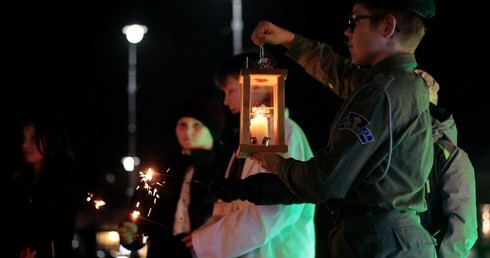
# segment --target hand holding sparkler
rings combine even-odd
[[[119,224],[118,228],[118,232],[120,237],[120,241],[125,244],[132,244],[134,241],[138,236],[137,231],[138,233],[138,228],[136,224],[134,222],[130,222],[126,221]]]

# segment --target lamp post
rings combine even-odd
[[[243,28],[242,11],[242,0],[231,0],[232,2],[232,19],[231,26],[233,33],[233,39],[234,55],[238,54],[242,52],[242,32]]]
[[[128,80],[128,85],[127,89],[128,97],[128,156],[122,158],[122,162],[125,170],[129,172],[134,170],[135,166],[139,166],[139,159],[136,155],[136,133],[137,129],[136,118],[136,92],[137,88],[136,75],[137,53],[137,44],[142,40],[144,35],[147,31],[147,27],[139,24],[126,25],[122,30],[129,42],[129,57]],[[132,187],[131,182],[129,187]]]

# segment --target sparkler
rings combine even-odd
[[[131,216],[134,220],[141,219],[159,226],[165,229],[170,230],[168,227],[160,223],[149,218],[153,208],[153,205],[155,205],[160,197],[160,193],[159,192],[164,186],[166,182],[166,178],[175,178],[185,180],[185,181],[198,183],[207,187],[209,186],[204,183],[197,180],[187,180],[181,176],[177,176],[168,174],[170,168],[167,169],[164,174],[157,173],[150,168],[145,172],[139,171],[140,182],[134,191],[145,189],[149,197],[153,199],[152,206],[148,207],[146,212],[143,212],[140,201],[136,202],[133,210]],[[162,176],[162,182],[154,179],[158,176]],[[146,213],[143,217],[142,213]]]
[[[158,222],[153,220],[146,217],[141,216],[139,212],[139,211],[134,210],[131,215],[134,219],[138,218],[149,222],[159,226],[167,230],[171,230],[168,227]]]
[[[135,189],[135,191],[142,190],[144,189],[146,192],[148,197],[153,198],[152,205],[148,207],[146,212],[142,216],[142,209],[140,201],[136,202],[133,210],[130,214],[133,220],[140,219],[156,225],[165,229],[172,231],[167,226],[149,218],[151,214],[153,207],[157,202],[160,197],[160,191],[164,186],[166,182],[165,178],[174,178],[181,179],[188,182],[192,182],[200,184],[206,187],[209,187],[209,185],[194,179],[188,180],[181,176],[177,176],[169,174],[170,168],[167,169],[164,174],[157,173],[150,168],[145,172],[140,171],[139,174],[140,182]],[[106,202],[100,198],[95,197],[94,193],[88,192],[87,194],[86,201],[92,205],[95,209],[100,210],[106,205]],[[159,181],[154,179],[158,176],[162,176],[163,180]]]
[[[141,188],[145,189],[149,197],[153,197],[153,205],[155,204],[160,197],[158,189],[162,187],[165,183],[165,181],[161,182],[154,180],[153,181],[155,172],[150,168],[145,172],[139,171],[140,183],[136,187],[135,191],[142,190]],[[131,214],[132,220],[140,219],[144,220],[159,226],[167,230],[171,230],[168,227],[160,223],[149,218],[152,210],[154,206],[149,207],[145,216],[140,215],[142,213],[139,200],[135,205],[134,209]],[[169,168],[167,172],[171,169]]]
[[[139,172],[140,180],[143,184],[143,188],[147,190],[148,195],[153,197],[153,204],[155,204],[158,198],[160,198],[157,187],[162,187],[165,182],[163,182],[153,181],[153,176],[154,172],[150,167],[146,173],[140,172],[142,171]],[[149,217],[152,209],[151,207],[148,211],[147,217]],[[139,188],[140,190],[141,185],[136,186],[136,192]],[[138,201],[135,208],[139,207],[140,203]],[[167,172],[171,169],[169,168],[168,167]],[[134,216],[134,211],[133,213],[133,218]],[[138,215],[139,217],[139,213],[138,211]]]

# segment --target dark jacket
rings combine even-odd
[[[75,231],[76,218],[78,209],[83,201],[83,194],[80,188],[78,165],[67,156],[49,164],[41,173],[37,181],[32,170],[19,171],[15,173],[14,182],[14,197],[13,225],[17,228],[14,232],[14,236],[16,243],[16,252],[18,252],[23,248],[28,246],[37,250],[36,258],[53,257],[74,257],[72,242]]]

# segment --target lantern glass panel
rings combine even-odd
[[[241,72],[240,81],[242,85],[242,105],[240,135],[240,146],[238,151],[239,157],[247,157],[250,153],[263,151],[268,152],[275,152],[282,153],[287,152],[287,147],[284,143],[284,81],[288,70],[280,69],[243,69]]]

